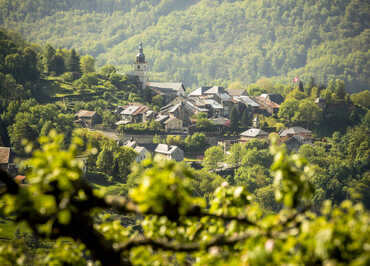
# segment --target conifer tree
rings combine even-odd
[[[247,108],[245,108],[242,114],[241,121],[241,125],[244,127],[249,127],[251,124],[252,115],[251,111]]]
[[[80,77],[81,75],[80,58],[80,57],[74,49],[73,48],[68,58],[67,59],[67,69],[68,71],[73,73],[77,76]]]
[[[238,129],[239,121],[239,114],[238,109],[235,105],[232,109],[232,110],[230,118],[230,124],[233,131],[236,131]]]

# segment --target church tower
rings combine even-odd
[[[139,77],[139,79],[143,84],[143,88],[145,85],[146,80],[147,68],[148,66],[145,59],[145,55],[143,51],[143,46],[141,42],[140,41],[139,48],[139,52],[136,57],[136,62],[134,65],[134,71],[135,75]]]

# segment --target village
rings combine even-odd
[[[106,136],[115,140],[120,144],[134,149],[137,153],[136,161],[139,162],[151,156],[160,156],[178,161],[183,161],[185,157],[184,151],[178,146],[165,143],[166,136],[178,136],[184,140],[186,136],[202,131],[207,137],[208,146],[221,145],[226,155],[232,144],[243,143],[253,139],[263,139],[268,140],[269,132],[262,129],[260,123],[260,116],[276,116],[279,110],[280,104],[285,100],[281,94],[262,94],[258,96],[248,96],[246,91],[242,89],[226,89],[220,86],[203,86],[187,94],[184,84],[180,82],[152,82],[147,80],[148,63],[146,61],[142,43],[140,43],[139,50],[131,75],[136,77],[140,80],[142,88],[148,89],[153,95],[161,100],[161,106],[159,110],[154,110],[142,103],[134,102],[124,106],[119,106],[112,111],[117,118],[116,124],[116,131],[110,131],[99,130],[95,126],[101,123],[101,119],[95,111],[81,110],[76,114],[76,123],[91,130],[97,130]],[[285,144],[289,150],[298,150],[301,145],[313,142],[312,132],[302,127],[283,128],[280,132],[276,132],[280,137],[280,142]],[[239,110],[239,114],[247,113],[251,124],[241,132],[235,132],[232,128],[232,108]],[[141,125],[153,123],[155,130],[139,130]],[[158,137],[164,143],[154,143],[153,138]],[[316,104],[325,104],[318,98]],[[202,155],[196,157],[202,159]]]

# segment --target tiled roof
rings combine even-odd
[[[255,107],[259,107],[260,105],[254,101],[253,101],[251,97],[247,96],[237,96],[233,98],[237,99],[236,100],[250,106]]]
[[[165,120],[170,116],[167,115],[160,115],[154,120],[157,122],[161,122]]]
[[[164,89],[169,89],[177,91],[181,91],[184,90],[184,86],[183,83],[178,83],[160,82],[148,82],[144,84],[146,85],[146,86],[155,88]]]
[[[10,152],[11,152],[9,147],[0,147],[0,164],[8,164],[10,159]]]
[[[75,115],[80,118],[85,117],[93,117],[96,113],[95,111],[81,110]]]
[[[212,87],[201,87],[197,89],[190,93],[189,96],[201,96],[203,95],[205,91],[209,90]]]
[[[252,128],[242,133],[241,132],[241,136],[248,137],[267,136],[269,134],[261,129],[253,128]]]
[[[206,94],[218,94],[225,93],[225,91],[223,87],[218,86],[214,86],[212,87],[203,93]]]
[[[171,154],[179,147],[172,145],[170,146],[166,144],[158,144],[158,145],[155,150],[156,153],[167,154]]]
[[[287,129],[286,129],[281,132],[280,135],[282,137],[284,137],[288,135],[305,134],[310,134],[313,132],[309,130],[301,127],[292,127]]]
[[[135,111],[139,109],[140,106],[132,105],[130,105],[121,112],[122,115],[133,115]]]
[[[210,120],[216,125],[229,126],[230,124],[230,120],[224,117],[220,117],[216,118]]]
[[[212,108],[217,109],[223,109],[223,106],[216,101],[212,99],[207,99],[203,101],[206,103],[204,104],[210,105]]]

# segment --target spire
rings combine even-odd
[[[139,44],[139,52],[136,57],[136,62],[137,64],[146,63],[145,60],[145,56],[143,50],[143,45],[141,41]]]

